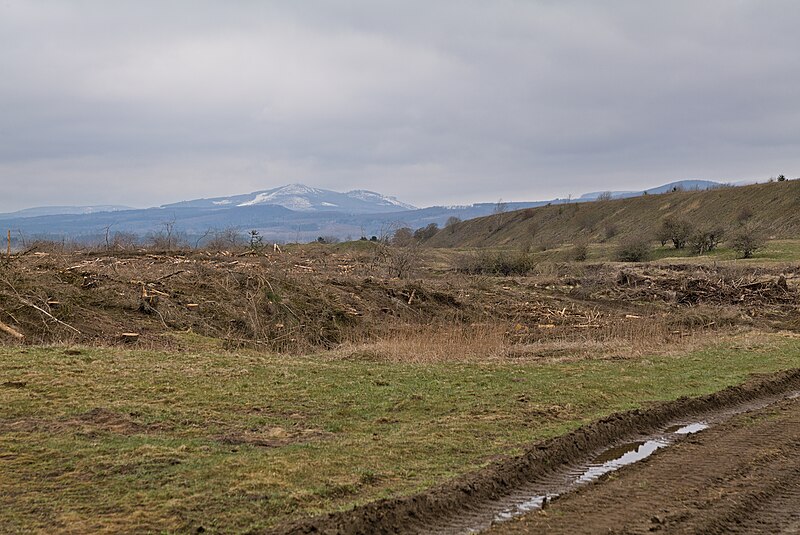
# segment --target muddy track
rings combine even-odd
[[[690,533],[694,534],[737,533],[800,533],[800,399],[787,399],[764,408],[738,416],[662,451],[646,461],[632,466],[599,484],[585,487],[555,502],[547,509],[533,513],[514,521],[495,525],[487,534],[498,535],[537,533],[560,534],[606,533]]]
[[[277,528],[269,533],[282,534],[323,533],[352,534],[446,533],[467,533],[487,528],[512,505],[522,503],[554,485],[592,466],[590,461],[610,448],[647,437],[662,436],[671,425],[714,418],[718,419],[778,402],[789,393],[800,391],[800,369],[758,377],[742,385],[697,398],[683,398],[647,409],[614,414],[570,433],[533,446],[523,455],[497,462],[481,470],[465,475],[416,495],[378,501],[347,511],[324,515]],[[524,522],[512,521],[496,529],[522,528]],[[797,496],[789,492],[787,500]],[[730,518],[742,518],[731,512]],[[722,517],[716,525],[722,525]]]

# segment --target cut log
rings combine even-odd
[[[24,335],[15,329],[9,326],[4,323],[0,322],[0,330],[19,340],[24,339]]]

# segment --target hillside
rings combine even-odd
[[[441,231],[428,242],[433,247],[520,247],[550,244],[573,243],[580,239],[596,242],[622,239],[633,236],[654,236],[662,220],[668,216],[684,217],[700,228],[716,226],[731,228],[737,225],[743,212],[751,212],[748,222],[766,231],[771,238],[795,238],[800,236],[800,181],[795,180],[703,191],[677,192],[606,201],[545,206],[493,215],[463,222]]]

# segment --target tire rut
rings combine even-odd
[[[322,533],[340,534],[471,533],[490,526],[500,510],[522,498],[541,493],[542,484],[546,488],[574,477],[575,471],[609,447],[663,432],[665,428],[676,423],[686,423],[706,414],[730,415],[776,402],[800,390],[800,368],[790,371],[755,378],[742,385],[728,388],[716,393],[696,398],[683,398],[647,409],[614,414],[570,433],[533,446],[523,455],[497,462],[482,470],[468,474],[416,495],[378,501],[346,511],[328,514],[279,527],[267,532],[278,534]],[[505,526],[520,524],[512,521]]]

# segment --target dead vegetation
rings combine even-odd
[[[439,361],[454,358],[485,358],[554,355],[597,344],[624,343],[628,349],[649,349],[709,331],[750,327],[798,329],[797,266],[739,268],[731,265],[577,264],[536,264],[523,276],[502,276],[438,270],[430,264],[415,266],[413,274],[424,278],[398,278],[392,268],[391,248],[368,250],[314,246],[282,252],[261,251],[244,254],[197,252],[188,253],[66,254],[36,252],[11,258],[0,266],[0,339],[5,343],[133,344],[142,347],[179,348],[189,333],[219,341],[227,348],[247,347],[300,354],[336,348],[337,358]]]

